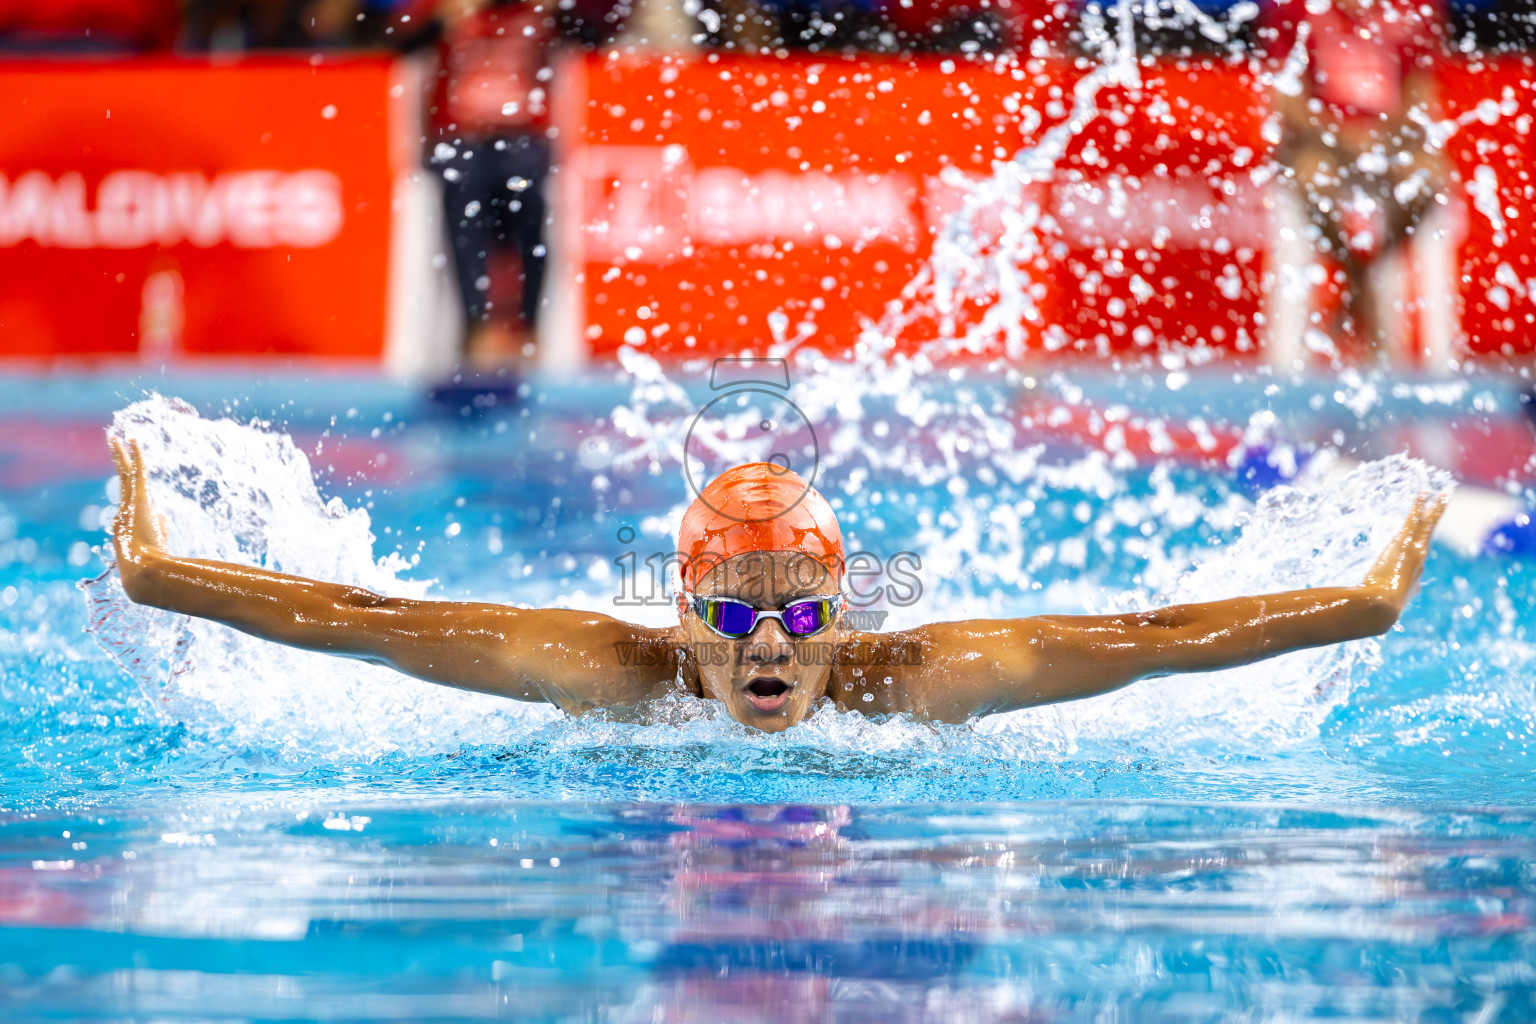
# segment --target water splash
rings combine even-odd
[[[1147,681],[1106,697],[1013,715],[1008,727],[1029,732],[1062,753],[1074,753],[1084,742],[1115,743],[1166,753],[1245,748],[1269,752],[1315,738],[1321,725],[1380,664],[1378,639],[1369,639],[1293,653],[1257,666]],[[1239,537],[1181,575],[1150,603],[1144,594],[1128,593],[1112,602],[1118,612],[1157,603],[1200,602],[1257,593],[1359,583],[1399,526],[1416,493],[1448,491],[1454,484],[1449,474],[1402,455],[1357,468],[1337,482],[1311,487],[1282,487],[1268,493],[1241,520]]]
[[[132,605],[111,566],[86,586],[95,636],[164,717],[183,721],[218,750],[260,750],[276,765],[310,766],[316,757],[381,757],[396,749],[418,754],[505,743],[564,765],[620,749],[643,762],[681,757],[740,769],[744,759],[803,773],[830,758],[866,766],[888,756],[946,771],[967,758],[1014,765],[1079,757],[1185,756],[1199,751],[1276,750],[1311,737],[1377,664],[1374,640],[1298,654],[1256,668],[1144,683],[1105,698],[1002,716],[968,728],[937,728],[902,718],[877,721],[824,709],[784,736],[763,736],[731,722],[712,705],[681,699],[662,707],[649,727],[563,718],[551,709],[449,690],[402,678],[387,670],[268,644],[216,625]],[[933,574],[921,604],[904,610],[893,624],[1044,609],[1114,611],[1159,603],[1356,581],[1385,542],[1416,492],[1447,486],[1447,477],[1403,456],[1363,466],[1340,482],[1276,490],[1254,505],[1236,497],[1208,509],[1160,470],[1139,494],[1099,456],[1046,465],[1034,449],[1005,458],[1000,438],[989,448],[949,449],[913,474],[914,488],[943,481],[950,508],[939,517],[916,516],[912,547]],[[169,520],[171,548],[179,555],[251,563],[400,596],[423,596],[429,584],[400,579],[407,564],[397,553],[375,558],[367,513],[319,496],[304,452],[265,424],[203,419],[181,402],[155,396],[118,413],[111,432],[141,442],[157,511]],[[1128,588],[1077,566],[1068,536],[1043,558],[1029,513],[1075,492],[1099,497],[1102,505],[1081,533],[1124,564],[1127,557],[1142,568],[1142,586]],[[849,448],[828,486],[848,514],[852,541],[874,545],[881,529],[870,514],[901,487],[878,462],[897,459],[880,445]],[[1203,523],[1240,536],[1187,569],[1189,554],[1174,538]],[[951,430],[945,405],[932,398],[924,422],[942,434]],[[1151,521],[1165,531],[1147,539],[1139,527]],[[990,477],[991,489],[952,485]]]
[[[1029,194],[1032,185],[1051,181],[1073,140],[1099,115],[1098,97],[1107,87],[1138,91],[1142,81],[1136,52],[1134,18],[1140,2],[1118,0],[1114,6],[1115,32],[1105,30],[1101,7],[1093,2],[1085,6],[1081,26],[1086,48],[1098,51],[1099,61],[1072,86],[1072,104],[1065,118],[1046,130],[1039,142],[994,165],[992,176],[977,180],[955,167],[946,168],[938,180],[961,197],[959,208],[948,215],[935,238],[931,256],[878,327],[871,325],[861,339],[864,359],[886,355],[914,323],[936,319],[939,336],[926,346],[933,357],[959,351],[976,353],[988,350],[1000,338],[1009,360],[1024,356],[1028,325],[1039,325],[1042,316],[1029,290],[1032,280],[1027,267],[1044,253],[1042,210]],[[978,322],[963,325],[966,309],[979,305],[985,310]]]
[[[365,757],[396,749],[452,750],[462,743],[492,743],[503,739],[529,708],[400,677],[387,669],[274,645],[210,622],[132,604],[123,592],[115,561],[106,553],[107,571],[84,585],[93,634],[166,719],[191,721],[231,749],[250,744],[305,761],[319,750]],[[258,565],[276,571],[352,585],[395,597],[423,597],[430,584],[399,577],[410,564],[396,552],[375,559],[368,512],[349,508],[338,498],[321,499],[306,455],[287,437],[263,423],[203,419],[187,403],[157,395],[117,412],[108,435],[140,442],[155,511],[166,519],[169,548],[178,556]]]
[[[1070,149],[1096,119],[1122,117],[1126,109],[1148,109],[1164,101],[1144,85],[1136,42],[1137,21],[1195,31],[1219,48],[1209,59],[1243,66],[1256,93],[1299,94],[1308,63],[1310,23],[1299,23],[1294,44],[1277,68],[1238,39],[1243,26],[1260,15],[1257,3],[1234,4],[1217,20],[1187,0],[1162,5],[1136,0],[1114,0],[1112,6],[1090,1],[1082,6],[1078,29],[1080,46],[1094,58],[1071,86],[1070,107],[1033,143],[994,163],[990,175],[978,176],[949,165],[930,186],[930,194],[949,196],[954,206],[937,228],[929,258],[879,318],[867,321],[851,354],[862,366],[888,363],[897,352],[917,350],[926,362],[942,362],[956,355],[1000,354],[1017,365],[1034,345],[1053,351],[1075,344],[1059,323],[1050,322],[1040,301],[1061,291],[1061,282],[1038,280],[1031,270],[1057,264],[1048,255],[1067,238],[1051,191],[1069,172],[1093,173],[1068,155]],[[1505,86],[1499,98],[1486,98],[1461,114],[1436,120],[1430,106],[1410,106],[1405,115],[1422,129],[1428,153],[1443,153],[1461,128],[1513,118],[1522,110],[1513,89]],[[1226,190],[1236,188],[1266,209],[1273,204],[1263,193],[1290,172],[1271,155],[1247,164],[1251,154],[1239,151]],[[1466,194],[1492,227],[1496,246],[1507,241],[1495,169],[1481,163],[1465,183]],[[1398,203],[1407,203],[1434,190],[1432,174],[1425,168],[1395,186]],[[1014,97],[1021,127],[1028,136],[1046,120],[1024,91]],[[1144,188],[1144,183],[1108,175],[1094,186],[1112,194],[1123,208],[1126,194]],[[813,340],[815,331],[803,325],[792,340],[778,329],[773,354],[785,354]],[[1282,142],[1281,112],[1276,106],[1261,125],[1260,136],[1272,149]],[[1332,343],[1318,331],[1310,331],[1305,342],[1339,369],[1343,363]],[[1236,263],[1228,263],[1218,279],[1228,300],[1242,293],[1242,275]],[[1358,157],[1361,169],[1379,175],[1392,155],[1378,147]],[[1162,359],[1199,362],[1211,352],[1179,342]],[[1130,290],[1141,302],[1156,291],[1137,275]],[[1146,337],[1136,339],[1145,354],[1154,334],[1143,326]],[[1270,262],[1281,259],[1272,242],[1266,242]],[[1159,6],[1169,6],[1172,18],[1165,20]],[[1227,240],[1234,249],[1248,244]]]
[[[885,361],[919,325],[936,325],[936,335],[918,346],[930,360],[965,353],[1002,352],[1015,363],[1024,356],[1031,331],[1040,334],[1048,327],[1036,300],[1030,269],[1044,254],[1059,226],[1043,209],[1047,187],[1056,179],[1072,145],[1091,123],[1105,114],[1100,96],[1121,91],[1132,105],[1146,102],[1135,32],[1138,17],[1162,18],[1144,0],[1115,0],[1106,25],[1104,5],[1093,1],[1083,6],[1078,26],[1081,46],[1097,58],[1072,85],[1070,108],[1036,142],[993,164],[991,176],[974,177],[951,165],[940,174],[938,184],[959,198],[958,207],[946,215],[935,236],[931,256],[878,323],[868,323],[854,352],[859,361]],[[1172,0],[1173,24],[1194,28],[1208,40],[1237,54],[1233,38],[1242,25],[1258,16],[1257,4],[1235,3],[1218,21],[1187,0]],[[1043,124],[1042,111],[1025,106],[1020,112],[1024,125]],[[1059,347],[1066,340],[1042,333],[1047,348]]]

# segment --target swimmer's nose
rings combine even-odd
[[[781,664],[789,661],[793,653],[793,647],[787,634],[777,620],[769,619],[762,621],[761,625],[751,638],[745,659],[755,664]]]

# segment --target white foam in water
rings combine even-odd
[[[131,604],[124,593],[113,560],[105,573],[87,586],[94,635],[167,717],[222,734],[235,747],[251,744],[300,756],[318,753],[367,757],[400,748],[422,753],[504,740],[526,712],[548,716],[542,709],[408,679],[384,668],[271,644],[212,623]],[[319,496],[308,459],[287,436],[255,424],[203,419],[187,404],[157,395],[116,413],[110,435],[140,442],[155,510],[167,520],[169,548],[178,556],[257,564],[277,571],[359,586],[394,597],[423,597],[429,584],[399,578],[407,563],[394,553],[375,560],[368,513]]]
[[[556,751],[618,742],[665,749],[719,741],[877,753],[925,750],[930,756],[979,741],[990,756],[1046,760],[1130,750],[1172,754],[1212,749],[1265,752],[1315,736],[1319,724],[1366,676],[1378,657],[1375,640],[1320,649],[1229,672],[1143,682],[1111,696],[993,718],[970,730],[934,730],[904,719],[881,722],[823,711],[784,737],[758,736],[730,722],[715,708],[685,701],[646,729],[589,720],[545,733],[557,711],[420,683],[378,667],[282,648],[206,622],[132,605],[112,567],[88,587],[95,636],[163,712],[224,745],[276,750],[301,762],[336,756],[368,757],[399,749],[415,754],[543,736]],[[394,596],[424,596],[428,585],[398,578],[406,563],[394,554],[375,560],[368,514],[319,497],[307,459],[287,437],[255,424],[203,419],[181,402],[156,396],[119,412],[111,433],[141,442],[156,510],[168,519],[170,548],[179,555],[260,564],[276,570],[353,584]],[[1416,492],[1448,487],[1447,476],[1401,456],[1360,467],[1341,481],[1316,489],[1281,488],[1244,510],[1241,537],[1181,574],[1160,595],[1137,590],[1112,596],[1098,611],[1358,581],[1397,527]],[[991,600],[964,574],[920,603],[914,618],[931,620],[974,615]],[[915,547],[932,565],[962,565],[976,556],[976,532],[933,530]],[[987,580],[1028,581],[1031,551],[1025,543],[988,552]],[[1040,471],[1046,485],[1108,486],[1098,459]],[[1190,515],[1188,501],[1165,486],[1118,515]],[[981,510],[961,492],[952,499],[960,522],[975,523]]]
[[[1105,697],[1014,713],[986,727],[1028,735],[1043,747],[1068,755],[1085,742],[1122,744],[1162,753],[1218,748],[1264,754],[1314,737],[1326,716],[1345,702],[1379,662],[1379,641],[1369,639],[1303,651],[1239,669],[1147,680]],[[1182,574],[1166,592],[1117,602],[1122,610],[1323,586],[1358,584],[1401,524],[1417,493],[1446,491],[1454,484],[1449,474],[1402,455],[1363,465],[1337,482],[1313,489],[1282,487],[1265,494],[1243,523],[1240,538]]]

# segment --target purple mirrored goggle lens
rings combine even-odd
[[[836,606],[835,600],[822,598],[796,602],[789,605],[780,613],[760,613],[756,608],[739,601],[700,599],[696,599],[696,611],[710,627],[723,634],[733,637],[745,637],[753,631],[761,614],[779,618],[789,633],[798,636],[806,636],[824,629],[830,622]]]
[[[749,605],[733,602],[723,601],[710,603],[706,606],[713,615],[714,621],[710,620],[710,615],[706,613],[706,622],[722,633],[743,636],[749,634],[756,624],[757,610]]]
[[[803,635],[815,632],[825,626],[830,619],[830,601],[812,600],[795,603],[786,607],[783,612],[783,622],[788,632],[797,635]]]

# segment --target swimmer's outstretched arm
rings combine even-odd
[[[426,681],[523,700],[555,703],[573,714],[599,706],[621,709],[664,694],[676,676],[669,630],[641,628],[601,614],[559,609],[522,610],[498,605],[388,598],[354,587],[305,579],[238,564],[175,557],[166,552],[162,521],[153,513],[137,442],[125,446],[115,439],[109,442],[123,489],[113,537],[124,590],[134,602],[213,620],[276,643],[382,664]]]
[[[912,709],[939,720],[952,721],[1107,693],[1142,678],[1182,672],[1209,671],[1244,665],[1292,651],[1385,633],[1398,619],[1422,571],[1433,529],[1444,511],[1446,499],[1420,495],[1401,529],[1359,586],[1322,588],[1167,607],[1146,612],[1103,616],[1047,616],[1013,621],[944,623],[912,631],[911,638],[922,643],[923,659],[904,673]]]

